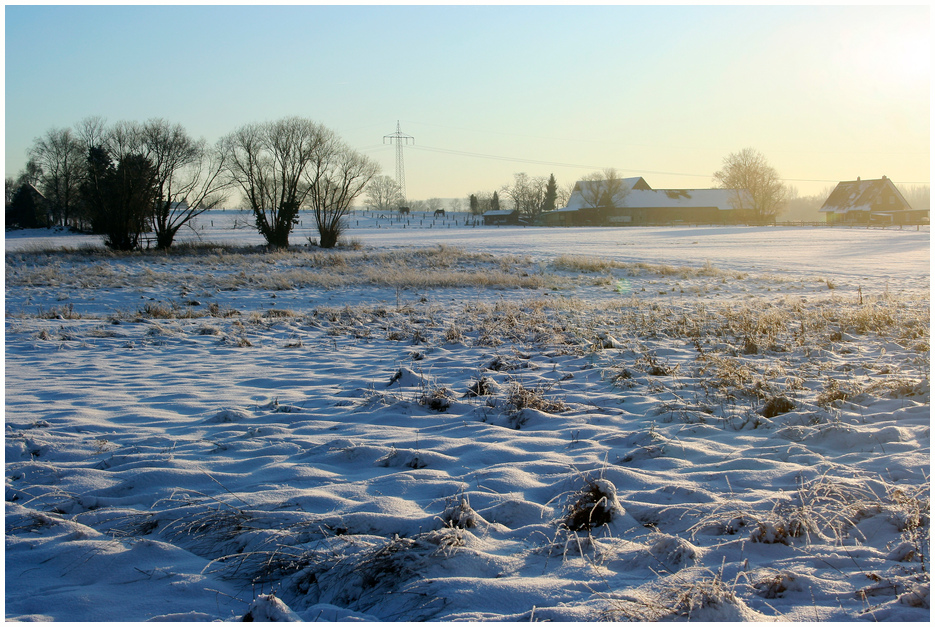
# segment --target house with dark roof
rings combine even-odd
[[[5,205],[5,227],[34,228],[44,228],[50,226],[49,210],[49,203],[42,193],[29,183],[25,183],[17,189],[10,202]]]
[[[928,209],[913,210],[891,180],[884,176],[880,179],[863,180],[859,177],[853,181],[844,181],[839,183],[819,210],[825,216],[828,223],[872,224],[913,224],[928,223]]]

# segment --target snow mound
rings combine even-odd
[[[373,616],[353,611],[330,604],[324,603],[320,603],[312,606],[302,613],[305,622],[377,622],[379,619]]]
[[[217,617],[201,612],[184,612],[182,613],[174,613],[161,615],[150,618],[147,622],[213,622]]]
[[[211,424],[234,423],[246,422],[252,418],[251,414],[244,410],[236,408],[226,408],[219,411],[207,419],[205,422]]]
[[[260,594],[253,602],[243,617],[241,622],[300,622],[303,620],[284,603],[273,594],[266,595]]]
[[[656,540],[649,550],[654,559],[668,567],[676,569],[693,565],[701,556],[701,550],[682,538],[675,536],[664,534]]]
[[[396,386],[401,388],[406,387],[421,387],[425,385],[426,381],[421,375],[406,367],[402,367],[392,376],[387,386],[388,387]]]

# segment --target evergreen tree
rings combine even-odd
[[[81,184],[79,194],[91,223],[92,232],[96,234],[103,234],[106,230],[105,224],[108,211],[107,206],[109,195],[108,187],[115,174],[115,168],[109,153],[102,146],[93,146],[88,149],[87,166],[84,180]]]
[[[557,183],[553,173],[550,176],[546,186],[545,196],[542,209],[545,212],[553,211],[556,207],[557,191]]]
[[[500,211],[500,204],[498,194],[495,190],[491,200],[491,211]]]
[[[94,232],[105,235],[105,245],[114,250],[128,251],[139,248],[139,241],[154,210],[157,197],[155,185],[155,170],[151,161],[140,155],[125,155],[116,167],[106,149],[92,146],[89,150],[86,178],[81,187],[81,196],[86,204]]]

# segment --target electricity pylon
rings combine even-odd
[[[384,145],[388,139],[391,144],[395,142],[397,147],[396,154],[396,180],[399,187],[401,196],[404,204],[406,200],[406,189],[403,150],[404,146],[409,144],[410,140],[414,143],[414,137],[402,133],[400,127],[399,121],[397,121],[397,128],[394,134],[384,136]]]

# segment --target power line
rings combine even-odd
[[[423,146],[413,146],[414,149],[423,151],[494,160],[560,167],[579,168],[594,170],[602,170],[607,166],[601,166],[542,160],[503,156],[455,150],[421,145]],[[711,174],[699,174],[679,172],[659,171],[634,168],[615,168],[623,172],[630,172],[640,174],[648,174],[704,178],[713,178]],[[815,179],[793,178],[780,178],[785,182],[839,183],[842,179]],[[928,185],[930,181],[898,181],[899,184],[911,184]]]
[[[495,160],[561,167],[578,168],[597,170],[603,169],[607,166],[602,166],[520,158],[494,155],[462,151],[426,146],[425,145],[412,147],[418,150],[463,156]],[[711,175],[706,175],[648,170],[629,168],[616,168],[625,172],[640,172],[650,174],[686,176],[710,178]]]
[[[510,137],[517,137],[529,139],[537,139],[551,141],[606,144],[621,145],[617,142],[608,140],[597,140],[582,138],[561,138],[510,132],[489,130],[490,129],[483,130],[471,129],[462,127],[430,123],[407,121],[407,124],[413,124],[468,132],[473,133],[485,133],[495,135]],[[632,146],[645,146],[642,144],[626,144]]]

